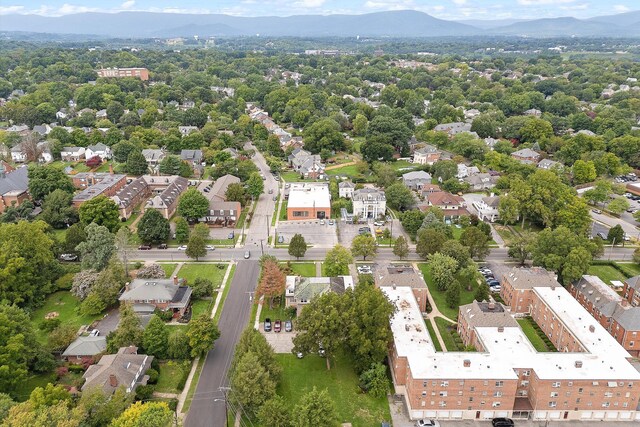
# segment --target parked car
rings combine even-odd
[[[273,196],[272,199],[273,201],[277,201],[277,196]]]
[[[501,292],[501,286],[497,285],[499,286],[494,286],[489,288],[490,290],[490,292],[497,293]]]
[[[158,245],[158,249],[167,249],[168,247],[166,243],[163,243]]]
[[[244,255],[244,259],[249,259],[251,255],[250,252],[251,251],[246,250],[248,251],[245,251]]]
[[[268,194],[273,194],[273,189],[269,189],[268,192]]]
[[[274,179],[277,181],[280,181],[280,176],[278,175],[274,175]]]
[[[278,332],[277,333],[281,332],[281,321],[277,319],[274,323],[274,332]]]
[[[286,319],[284,329],[285,327],[285,332],[292,332],[292,322],[291,320],[287,320]]]
[[[320,225],[325,225],[325,220],[320,220]]]
[[[492,419],[492,426],[495,427],[512,427],[515,425],[512,419],[506,418],[496,418]]]
[[[380,227],[384,225],[384,222],[380,221],[376,221],[372,224],[374,224],[374,226]]]
[[[93,329],[89,334],[90,337],[95,337],[100,335],[100,331],[97,329]]]
[[[372,271],[370,266],[366,265],[364,266],[358,266],[357,269],[358,273],[363,274],[372,274]]]
[[[271,318],[265,318],[264,323],[264,331],[266,332],[270,332],[272,328]]]
[[[419,419],[421,420],[417,420],[415,426],[418,427],[440,427],[440,423],[436,420],[424,419]]]
[[[214,251],[215,249],[216,248],[212,245],[206,245],[205,248],[210,251]]]
[[[228,234],[228,239],[234,239],[234,233],[233,231]]]
[[[328,222],[328,225],[333,225],[335,224],[334,220],[330,219]]]
[[[138,250],[151,250],[151,246],[149,245],[140,245],[138,248]]]
[[[61,261],[75,261],[79,258],[78,257],[76,254],[64,253],[66,254],[61,254],[59,257]]]
[[[284,243],[284,236],[280,235],[278,237],[278,243]]]
[[[185,251],[187,249],[187,245],[182,245],[177,248],[177,249],[181,251]]]
[[[592,209],[592,212],[598,214],[602,214],[602,211],[598,209]]]

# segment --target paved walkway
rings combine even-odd
[[[322,277],[322,262],[316,261],[315,263],[316,273],[316,277]]]
[[[169,393],[153,392],[153,396],[155,397],[164,398],[168,398],[172,399],[174,398],[178,398],[178,394],[174,393]]]
[[[354,161],[350,161],[350,162],[334,165],[326,167],[325,170],[339,169],[340,168],[357,164],[358,163]]]

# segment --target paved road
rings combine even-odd
[[[216,427],[225,425],[225,406],[223,401],[214,399],[223,399],[223,394],[218,388],[228,386],[227,372],[230,366],[236,344],[241,333],[247,325],[250,316],[252,304],[249,293],[254,291],[258,279],[259,269],[259,264],[257,260],[240,260],[237,265],[218,325],[221,334],[220,338],[216,341],[215,348],[207,354],[203,369],[191,406],[184,423],[185,427]]]

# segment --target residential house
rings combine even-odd
[[[172,176],[171,182],[157,194],[149,199],[145,205],[145,209],[156,209],[162,214],[164,218],[169,219],[173,216],[177,209],[180,195],[188,189],[189,183],[187,178],[176,176]]]
[[[112,152],[110,147],[102,143],[99,143],[94,145],[89,145],[86,149],[85,154],[85,158],[88,159],[98,156],[103,161],[110,159],[112,155]]]
[[[122,174],[81,172],[70,177],[75,187],[82,190],[74,195],[72,200],[72,204],[75,208],[79,208],[85,202],[101,195],[108,197],[114,197],[119,191],[125,187],[127,179],[126,175]]]
[[[144,177],[139,177],[120,189],[111,199],[117,204],[121,218],[128,219],[132,214],[135,208],[139,206],[144,200],[150,196],[152,192],[150,187]]]
[[[426,207],[436,206],[442,210],[444,214],[444,219],[447,221],[455,220],[463,216],[468,216],[469,212],[467,211],[464,199],[462,197],[446,192],[442,191],[428,194],[425,198]]]
[[[331,210],[331,199],[328,183],[292,183],[289,190],[287,209],[287,220],[309,220],[330,218]]]
[[[397,264],[384,264],[378,266],[374,272],[374,280],[376,287],[410,287],[413,293],[422,313],[427,313],[428,297],[428,288],[421,273],[417,271],[409,264],[405,265]]]
[[[499,213],[498,209],[499,205],[500,197],[491,195],[493,196],[487,197],[483,197],[479,202],[474,202],[474,206],[478,212],[478,218],[483,221],[494,222],[498,221],[499,217]]]
[[[471,123],[459,122],[455,122],[451,123],[446,123],[435,126],[434,130],[436,131],[443,132],[447,133],[450,137],[452,137],[458,134],[467,132],[471,132]]]
[[[37,143],[36,149],[39,154],[38,161],[41,163],[49,163],[53,161],[53,156],[51,150],[50,145],[48,141],[42,141]]]
[[[33,132],[38,134],[41,136],[45,136],[49,134],[51,132],[52,128],[49,124],[43,124],[41,125],[37,125],[33,127]]]
[[[13,125],[7,128],[6,132],[16,133],[25,136],[29,133],[29,126],[23,124],[21,125]]]
[[[511,156],[512,157],[524,164],[536,164],[540,158],[540,154],[537,152],[528,148],[525,148],[512,153]]]
[[[23,163],[27,161],[27,155],[24,149],[23,148],[23,143],[19,143],[12,147],[10,151],[11,155],[11,160],[15,163]]]
[[[75,362],[82,363],[89,360],[93,360],[94,357],[105,352],[107,347],[106,336],[80,336],[69,345],[60,356],[65,360],[69,362]]]
[[[142,153],[145,158],[150,169],[156,169],[159,164],[166,156],[165,151],[160,149],[142,149]]]
[[[488,137],[483,140],[485,144],[490,150],[494,150],[495,145],[499,142],[499,140],[491,137]]]
[[[421,190],[421,194],[423,198],[427,196],[428,194],[442,191],[438,184],[424,184]]]
[[[61,157],[63,161],[74,161],[76,162],[85,159],[85,155],[86,149],[83,147],[64,147],[61,151]]]
[[[362,188],[353,192],[352,202],[353,204],[353,215],[359,218],[370,218],[374,219],[385,215],[386,211],[386,199],[384,191],[376,188]]]
[[[116,354],[111,354],[102,356],[97,364],[91,365],[86,371],[83,376],[86,381],[80,390],[85,391],[94,388],[100,388],[108,395],[112,394],[120,387],[124,387],[127,393],[133,392],[138,386],[147,384],[149,377],[146,373],[150,367],[154,357],[143,354],[137,354],[137,348],[133,346],[120,348]]]
[[[179,126],[178,129],[182,136],[183,137],[184,137],[190,134],[190,133],[198,131],[198,127],[196,126]]]
[[[413,190],[418,191],[422,189],[426,184],[431,184],[432,178],[430,174],[426,172],[422,171],[412,171],[402,175],[402,180],[404,185]]]
[[[300,314],[302,309],[317,296],[329,292],[334,292],[340,294],[344,293],[348,289],[353,289],[354,285],[352,276],[322,277],[314,277],[286,276],[285,303],[286,307],[295,307],[298,315]]]
[[[183,316],[190,302],[192,290],[189,286],[184,285],[184,281],[176,276],[169,279],[135,279],[125,286],[125,291],[120,295],[119,300],[122,303],[129,303],[133,304],[133,308],[136,313],[147,314],[153,313],[156,309],[163,311],[168,311],[172,312],[174,317],[179,317]]]
[[[421,148],[414,151],[413,156],[413,163],[424,165],[432,165],[440,159],[442,152],[434,146],[430,145],[426,145]]]
[[[213,227],[234,227],[241,216],[242,208],[240,203],[235,201],[227,201],[226,192],[230,184],[242,182],[239,178],[231,175],[225,175],[217,179],[213,185],[204,183],[199,186],[199,190],[209,199],[209,210],[207,216],[200,218],[200,222],[204,222]]]
[[[629,278],[624,281],[623,297],[627,300],[631,306],[636,307],[640,307],[640,275]]]
[[[456,176],[458,179],[462,179],[472,175],[475,174],[479,173],[479,169],[475,166],[467,166],[466,164],[460,163],[458,164],[457,165],[457,172]]]
[[[499,176],[488,173],[475,173],[471,175],[464,178],[463,181],[470,185],[470,189],[475,190],[484,190],[493,188],[497,182]]]
[[[543,111],[536,109],[533,108],[525,111],[524,111],[523,115],[528,116],[537,117],[541,117]]]
[[[102,110],[97,111],[95,115],[97,120],[103,119],[107,119],[107,113],[106,109],[102,109]]]
[[[196,177],[200,177],[204,171],[203,160],[203,155],[202,150],[181,150],[180,156],[181,160],[188,163],[191,167]]]
[[[241,183],[240,178],[227,174],[217,179],[213,185],[201,185],[199,188],[205,195],[208,198],[212,201],[227,201],[226,194],[229,185],[236,183]],[[210,191],[204,191],[208,187]]]
[[[562,168],[563,164],[559,162],[548,159],[542,159],[537,165],[538,168],[549,170],[556,168]]]
[[[345,198],[350,199],[354,196],[353,195],[355,188],[355,184],[350,181],[346,180],[344,181],[340,181],[338,184],[339,198]]]
[[[28,176],[28,170],[26,166],[14,168],[9,165],[4,161],[0,161],[0,213],[3,213],[8,207],[15,206],[17,207],[25,201],[30,199],[28,188],[29,181]]]
[[[298,148],[293,150],[292,154],[288,158],[289,163],[293,170],[299,173],[302,177],[306,178],[317,179],[322,177],[325,170],[325,166],[319,155],[313,155],[309,152],[300,148]]]

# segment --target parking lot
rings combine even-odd
[[[295,332],[284,332],[284,330],[280,332],[274,332],[273,330],[270,332],[264,332],[264,322],[260,322],[259,330],[265,337],[267,341],[271,346],[274,350],[275,353],[291,353],[293,347],[293,343],[292,341],[295,336]]]
[[[293,236],[298,233],[303,235],[307,244],[316,247],[324,247],[328,248],[334,246],[338,243],[338,239],[336,235],[336,225],[329,225],[327,220],[324,221],[325,223],[321,225],[320,220],[313,220],[311,221],[283,221],[279,223],[276,231],[278,236],[282,236],[284,240],[283,244],[288,244]]]

